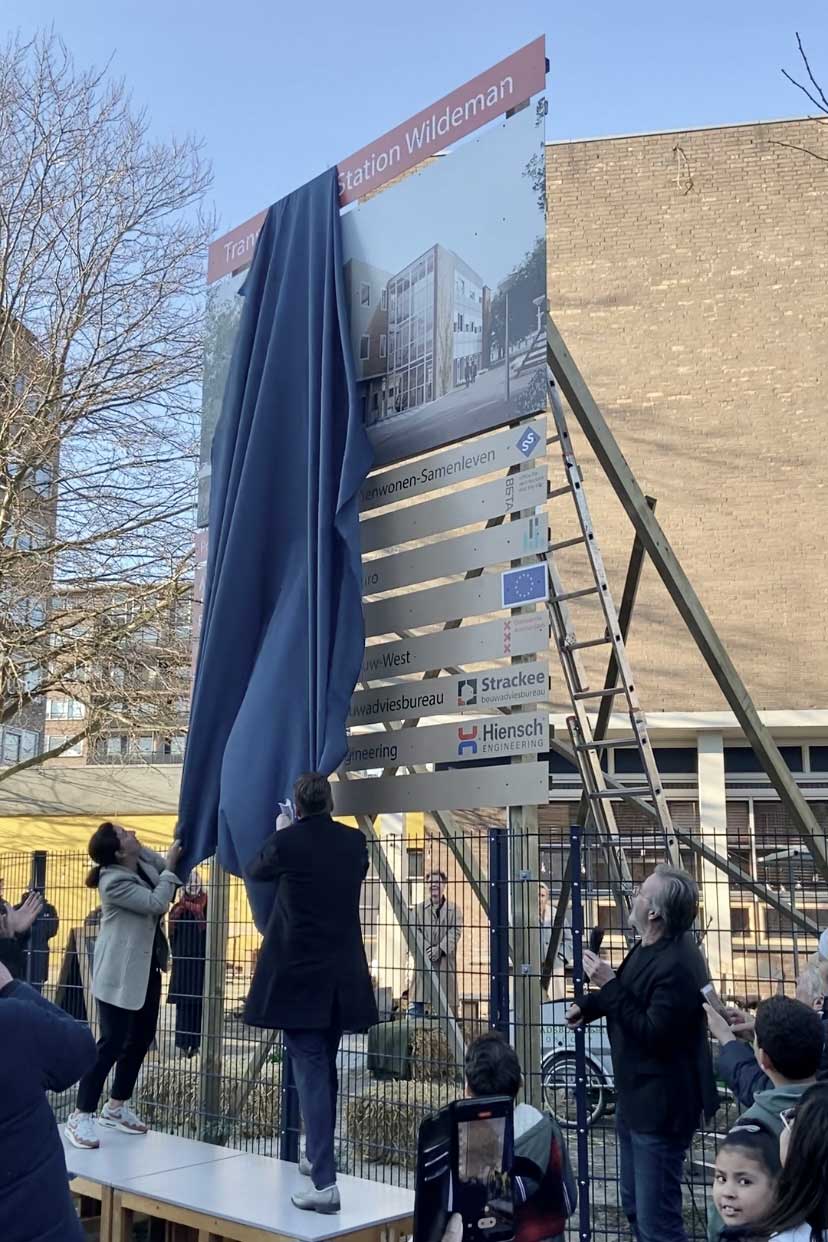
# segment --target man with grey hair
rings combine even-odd
[[[577,998],[568,1011],[567,1022],[574,1027],[601,1017],[606,1018],[614,1069],[622,1203],[637,1242],[688,1242],[682,1215],[682,1177],[685,1154],[702,1116],[711,1117],[719,1104],[706,1031],[701,989],[708,980],[707,967],[690,931],[698,911],[698,889],[690,874],[663,863],[644,882],[635,894],[629,921],[641,938],[615,972],[605,960],[586,950],[583,965],[594,990]]]

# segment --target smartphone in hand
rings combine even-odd
[[[700,989],[706,1003],[710,1005],[720,1016],[728,1020],[728,1016],[727,1009],[718,994],[715,987],[712,983],[708,983]]]
[[[591,952],[597,955],[599,952],[605,936],[605,929],[597,926],[591,930],[589,937],[589,942],[588,946]]]
[[[454,1101],[451,1106],[452,1124],[451,1147],[452,1211],[460,1214],[463,1221],[463,1242],[513,1242],[515,1235],[514,1204],[512,1194],[511,1173],[514,1156],[513,1101],[507,1097],[490,1097]]]

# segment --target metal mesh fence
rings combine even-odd
[[[366,1034],[344,1036],[339,1063],[338,1159],[342,1172],[412,1186],[417,1130],[422,1117],[463,1091],[461,1056],[464,1045],[482,1030],[498,1025],[510,1038],[524,1065],[526,1099],[553,1112],[564,1127],[580,1178],[589,1188],[589,1234],[573,1218],[571,1235],[615,1240],[630,1236],[619,1202],[612,1063],[603,1023],[589,1027],[584,1095],[590,1125],[578,1148],[574,1038],[562,1019],[572,993],[572,916],[570,903],[560,901],[568,874],[569,830],[578,804],[570,799],[539,808],[537,823],[509,821],[498,811],[456,814],[452,841],[429,817],[384,817],[372,853],[383,852],[406,901],[408,922],[399,922],[374,865],[363,887],[362,913],[366,952],[376,986],[381,1022]],[[218,874],[209,864],[199,869],[207,895],[206,926],[187,929],[178,916],[168,921],[176,972],[166,977],[157,1037],[138,1086],[137,1107],[154,1128],[272,1155],[295,1153],[300,1136],[295,1091],[283,1078],[281,1036],[245,1027],[241,1016],[260,944],[240,881]],[[726,833],[709,844],[728,864],[729,874],[691,847],[683,851],[684,864],[700,883],[703,902],[697,932],[720,995],[748,1009],[773,992],[802,995],[817,948],[816,931],[828,925],[828,890],[781,808],[764,795],[728,801]],[[50,907],[24,948],[24,970],[30,980],[77,1019],[95,1021],[90,967],[97,928],[97,893],[83,885],[89,862],[84,852],[47,853],[0,853],[5,899],[13,905],[32,884],[43,886]],[[585,926],[605,929],[602,953],[616,966],[627,949],[602,848],[587,832],[583,839],[581,884]],[[720,1109],[709,1129],[696,1135],[685,1171],[685,1213],[688,1236],[702,1242],[716,1139],[738,1115],[739,1106],[720,1083]],[[451,907],[450,957],[441,959],[439,975],[451,1011],[429,1012],[408,950],[411,928],[427,929],[433,897]],[[615,811],[634,882],[639,884],[662,857],[650,819],[634,806],[618,803]],[[670,809],[683,839],[697,844],[711,838],[700,826],[697,800],[676,799]],[[59,1119],[73,1106],[72,1092],[54,1101]],[[828,829],[828,801],[812,806],[823,829]]]

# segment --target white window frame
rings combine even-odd
[[[22,739],[20,732],[14,730],[4,729],[2,737],[2,759],[4,763],[15,764],[19,762],[20,758]],[[15,753],[13,757],[8,754],[8,743],[11,742]]]

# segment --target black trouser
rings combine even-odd
[[[336,1182],[336,1170],[334,1144],[338,1088],[337,1055],[342,1032],[341,1026],[335,1025],[325,1029],[285,1030],[283,1034],[286,1049],[292,1061],[298,1097],[306,1134],[306,1155],[312,1166],[312,1179],[316,1189],[324,1189]]]
[[[76,1105],[80,1112],[94,1113],[97,1109],[106,1079],[114,1065],[116,1069],[110,1097],[121,1102],[130,1099],[147,1052],[155,1039],[161,992],[161,973],[154,962],[150,972],[145,1000],[141,1009],[133,1012],[98,1000],[100,1035],[97,1045],[97,1064],[80,1080]]]

